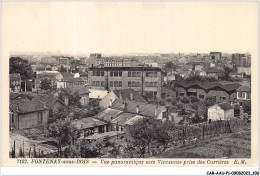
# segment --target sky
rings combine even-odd
[[[257,45],[257,2],[2,2],[2,38],[3,46],[10,52],[51,52],[67,54],[86,54],[94,52],[105,54],[146,53],[176,53],[181,52],[187,53],[191,52],[198,53],[202,52],[219,51],[230,53],[235,52],[247,52],[256,49]]]

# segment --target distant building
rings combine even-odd
[[[218,61],[222,60],[222,53],[220,52],[210,52],[210,59],[213,61]]]
[[[236,54],[232,54],[232,60],[231,62],[233,66],[238,67],[250,67],[251,65],[251,55],[249,54],[244,54],[234,53]]]
[[[90,53],[89,62],[89,67],[92,68],[90,67],[95,67],[99,65],[97,61],[97,60],[101,58],[102,55],[99,53],[92,53],[91,55]]]
[[[237,72],[240,73],[245,73],[245,75],[251,75],[251,67],[237,67]]]
[[[63,78],[62,74],[56,71],[42,71],[44,72],[40,72],[36,74],[35,86],[34,91],[39,91],[41,90],[40,86],[43,79],[47,79],[51,81],[51,87],[54,89],[56,89],[57,85],[57,82],[63,79]]]
[[[229,120],[233,118],[234,116],[234,107],[232,106],[228,103],[219,103],[221,104],[216,104],[208,108],[208,120],[210,121],[225,120]]]
[[[209,77],[217,79],[219,79],[219,77],[222,73],[223,75],[223,70],[218,69],[214,68],[210,68],[212,69],[207,69],[206,72],[206,76]]]
[[[177,97],[188,96],[195,96],[200,99],[204,99],[208,96],[213,96],[216,98],[216,102],[232,102],[237,98],[237,94],[236,92],[237,90],[241,85],[237,83],[223,84],[222,84],[215,82],[205,82],[189,81],[185,81],[183,82],[177,82],[175,85],[176,95]]]
[[[89,84],[92,89],[98,89],[102,88],[109,91],[113,90],[132,89],[138,91],[143,95],[150,97],[150,99],[160,98],[161,93],[162,77],[162,72],[160,68],[150,67],[109,67],[105,68],[89,68]]]
[[[9,75],[10,83],[10,91],[13,92],[20,92],[21,90],[21,82],[22,82],[20,74],[11,74]]]
[[[240,79],[244,78],[245,74],[244,72],[239,73],[235,72],[231,73],[230,72],[230,77],[235,78],[242,78]]]
[[[244,85],[240,87],[237,89],[237,100],[251,100],[251,90],[249,86]]]

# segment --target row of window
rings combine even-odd
[[[110,87],[122,87],[122,81],[110,81]]]
[[[101,87],[99,86],[103,87],[104,85],[104,81],[92,81],[92,86],[96,86]]]
[[[117,76],[122,77],[122,71],[112,71],[114,72],[110,72],[110,76],[113,77],[119,77]]]
[[[138,71],[129,71],[128,73],[128,77],[140,77],[141,75],[142,74]]]
[[[93,76],[104,76],[104,71],[93,71]]]
[[[244,92],[237,92],[238,98],[246,98],[246,93]]]
[[[141,76],[141,72],[139,71],[129,71],[128,73],[128,77],[139,77]],[[122,71],[112,71],[108,74],[112,77],[121,77],[122,75]],[[104,76],[104,71],[93,71],[93,76]],[[146,72],[146,77],[157,77],[157,72]]]
[[[206,97],[204,95],[200,95],[198,96],[200,99],[204,99]],[[220,97],[220,100],[226,100],[226,97],[222,96],[224,97]],[[184,93],[179,93],[179,96],[184,96]],[[216,99],[216,96],[212,96],[215,97]]]
[[[145,82],[145,86],[148,87],[157,87],[157,82]]]
[[[128,81],[128,87],[140,87],[140,82],[138,81]]]

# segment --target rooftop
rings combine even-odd
[[[159,68],[157,67],[109,67],[99,68],[93,67],[88,69],[91,71],[96,70],[114,71],[116,70],[125,71],[130,71],[128,70],[133,71],[131,70],[136,71],[161,71],[159,72],[163,71]]]
[[[249,86],[245,85],[242,86],[237,89],[237,91],[244,92],[251,92],[251,90]]]
[[[147,103],[147,101],[139,94],[140,93],[132,89],[125,89],[121,90],[115,90],[113,91],[119,99],[121,94],[122,99],[124,100],[129,99],[127,100],[131,100],[131,93],[133,96],[133,101]]]
[[[44,105],[41,101],[37,101],[31,102],[27,99],[20,99],[12,100],[11,98],[10,103],[10,107],[14,112],[21,113],[26,113],[38,111],[46,110],[46,106],[45,108]]]
[[[123,111],[128,113],[132,113],[137,114],[136,110],[137,106],[139,107],[139,111],[138,114],[144,116],[151,117],[155,117],[161,112],[165,109],[165,107],[151,104],[139,102],[132,101],[128,100],[124,101],[125,100],[116,99],[113,103],[111,109],[115,109]],[[126,105],[126,110],[125,107],[125,103]]]
[[[53,95],[41,94],[39,95],[37,95],[33,97],[31,101],[33,102],[37,101],[41,101],[46,103],[46,105],[49,109],[56,101],[60,101],[63,105],[63,102],[59,100],[60,99],[54,97]]]
[[[90,93],[90,92],[87,87],[83,86],[84,85],[81,85],[77,86],[70,86],[68,89],[72,91],[73,93],[77,92],[81,95]]]
[[[228,92],[233,91],[234,91],[241,86],[239,83],[233,83],[221,84],[217,82],[208,82],[192,81],[186,81],[182,82],[178,82],[174,84],[177,86],[180,86],[187,89],[188,88],[190,88],[194,86],[197,86],[205,90],[209,90],[212,89],[217,88],[217,87],[222,89]]]
[[[115,109],[108,108],[96,115],[96,117],[102,120],[104,120],[108,122],[109,122],[113,119],[117,117],[119,115],[123,113],[123,111]]]
[[[104,125],[108,124],[107,123],[98,119],[91,117],[86,117],[88,118],[83,118],[78,120],[74,120],[72,123],[75,127],[81,130],[82,129],[90,128],[99,126]]]
[[[103,99],[108,93],[108,91],[106,90],[101,90],[93,89],[89,89],[89,90],[90,91],[89,98],[98,99]]]
[[[227,110],[235,108],[228,103],[224,103],[226,102],[222,103],[221,103],[213,105],[213,106],[217,106],[224,110]]]

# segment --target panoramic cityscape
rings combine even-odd
[[[219,51],[213,51],[208,53],[142,53],[110,55],[104,55],[100,53],[93,53],[83,56],[42,53],[11,54],[9,58],[9,114],[10,158],[152,158],[251,158],[251,53],[226,53]]]

